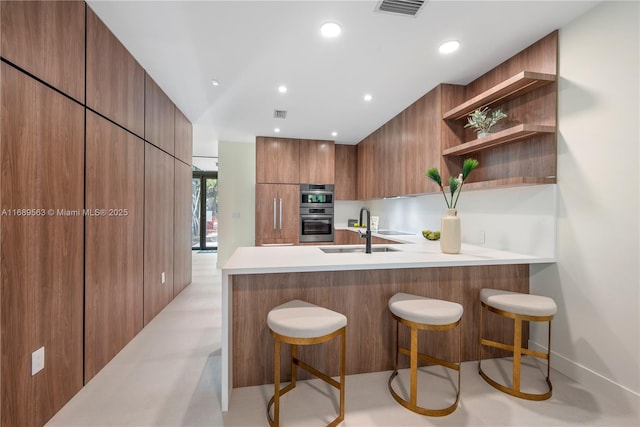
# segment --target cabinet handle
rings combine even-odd
[[[280,203],[280,230],[282,230],[282,199],[281,197],[279,201]]]
[[[276,229],[276,198],[274,198],[273,201],[273,226],[274,232]]]

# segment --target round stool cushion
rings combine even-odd
[[[461,317],[463,313],[463,306],[457,303],[403,293],[396,293],[389,301],[388,305],[391,312],[398,317],[412,322],[430,325],[445,325],[457,322]]]
[[[537,295],[526,294],[502,290],[483,288],[480,292],[480,297],[481,301],[488,305],[497,309],[521,315],[538,316],[551,316],[555,314],[557,310],[556,302],[551,298]]]
[[[328,309],[300,300],[293,300],[273,308],[268,314],[267,321],[269,328],[277,334],[293,338],[315,338],[330,334],[345,326],[347,322],[346,316]]]

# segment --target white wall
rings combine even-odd
[[[219,196],[219,243],[217,268],[222,268],[237,247],[255,245],[255,144],[228,142],[220,141],[218,146],[219,154],[219,170],[218,174]]]
[[[639,26],[640,8],[638,2],[604,2],[559,30],[559,55],[558,222],[558,263],[547,267],[532,266],[531,292],[554,297],[559,309],[553,324],[552,347],[552,366],[583,383],[600,387],[614,384],[633,392],[625,394],[637,405],[640,388],[640,349],[639,200],[639,72]],[[545,342],[537,330],[532,328],[534,341]]]

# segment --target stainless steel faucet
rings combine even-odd
[[[366,232],[359,231],[360,237],[364,237],[366,240],[365,253],[371,254],[371,219],[370,210],[366,207],[362,207],[359,214],[359,224],[362,225],[362,219],[363,211],[366,211],[367,215]]]

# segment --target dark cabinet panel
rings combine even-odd
[[[299,140],[299,163],[300,167],[299,171],[300,177],[298,182],[303,183],[334,184],[335,180],[334,169],[335,171],[335,144],[333,141],[317,140]]]
[[[285,184],[256,184],[256,245],[271,244],[297,244],[299,241],[299,205],[299,185]]]
[[[269,183],[300,184],[300,147],[299,140],[295,139],[260,137],[256,137],[256,183]]]
[[[174,155],[176,158],[189,165],[193,164],[192,163],[193,139],[193,127],[191,123],[183,113],[175,106],[175,151]]]
[[[357,146],[353,145],[335,145],[335,200],[357,200]]]
[[[92,214],[85,216],[85,381],[86,383],[111,360],[143,327],[143,259],[144,141],[88,110],[86,120],[86,207]]]
[[[168,97],[147,73],[145,76],[145,140],[160,148],[166,152],[172,155],[174,154],[175,112],[175,106]]]
[[[76,1],[1,1],[0,5],[1,11],[0,38],[1,54],[6,59],[82,103],[84,103],[85,59],[85,3]]]
[[[192,171],[190,166],[175,159],[175,215],[174,238],[174,255],[175,259],[174,268],[174,295],[176,295],[192,282],[192,250],[191,246],[192,206]]]
[[[86,106],[105,116],[139,136],[144,138],[145,100],[145,74],[144,70],[127,50],[100,20],[91,9],[87,8],[87,20],[86,36],[87,44],[86,67]]]
[[[145,143],[145,179],[144,254],[144,322],[145,326],[172,300],[174,293],[173,287],[174,241],[174,158],[163,152],[149,143]]]
[[[1,365],[2,426],[27,426],[42,425],[62,407],[83,385],[83,242],[84,114],[81,106],[2,62],[0,139],[2,216],[0,241],[1,301]],[[45,346],[45,369],[31,376],[31,353]]]

